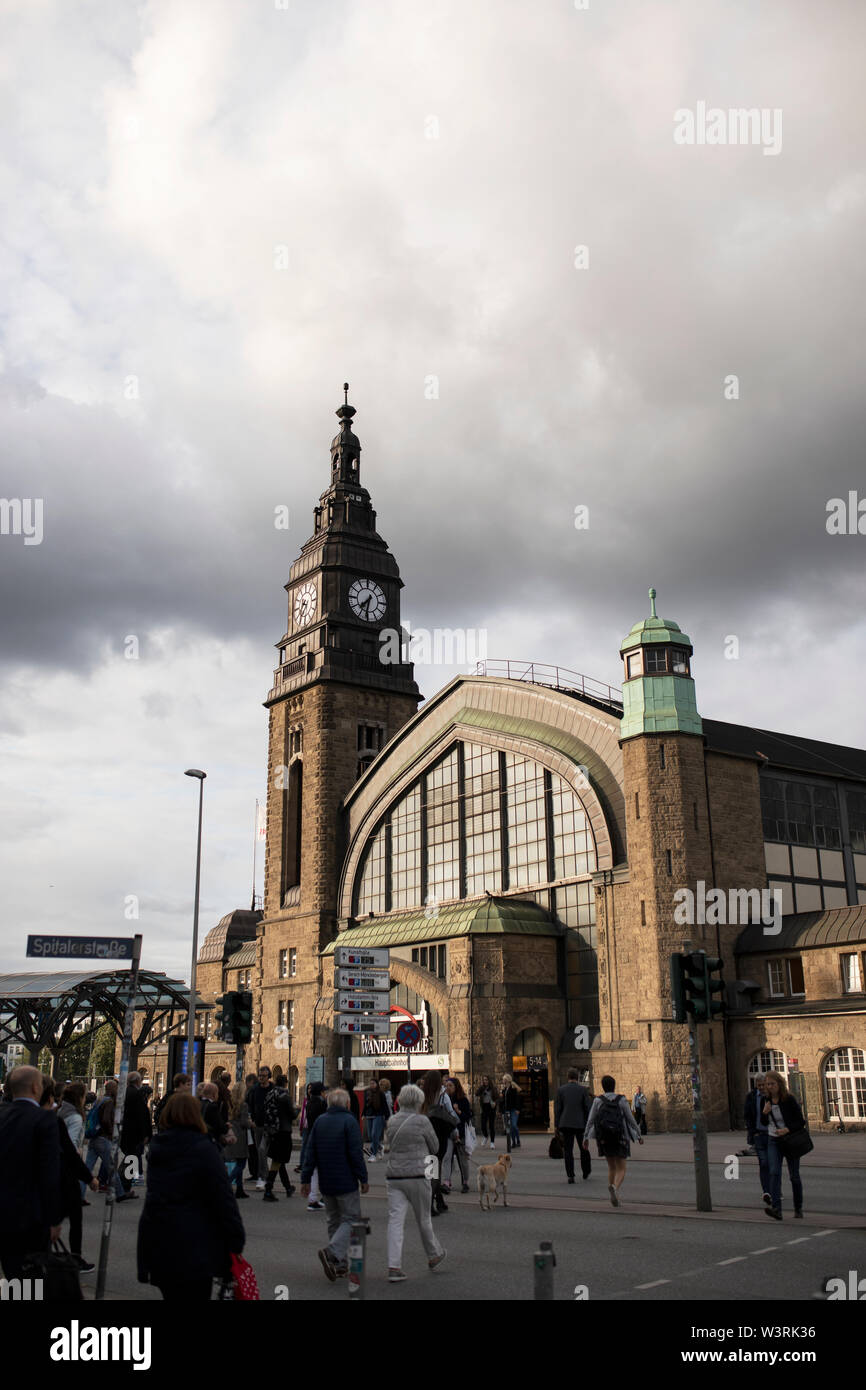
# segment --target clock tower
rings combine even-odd
[[[323,977],[319,953],[336,935],[339,878],[344,852],[341,804],[347,792],[397,730],[415,713],[420,698],[411,663],[396,664],[388,658],[400,650],[400,579],[398,565],[376,530],[376,514],[360,478],[360,444],[351,427],[355,409],[348,404],[348,385],[337,413],[341,428],[331,443],[330,482],[314,510],[313,532],[288,573],[288,628],[278,642],[279,660],[266,704],[269,711],[269,742],[264,917],[260,927],[254,1021],[254,1047],[262,1063],[281,1065],[293,1081],[303,1078],[304,1060],[318,1051],[333,1061],[330,1002],[333,981]]]

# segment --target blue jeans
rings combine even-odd
[[[775,1139],[769,1137],[768,1146],[768,1154],[770,1185],[769,1191],[774,1209],[781,1210],[782,1204],[782,1166],[783,1156]],[[801,1210],[803,1201],[803,1189],[799,1174],[799,1157],[786,1158],[792,1190],[794,1209]]]
[[[759,1165],[759,1174],[762,1193],[770,1193],[770,1178],[768,1154],[769,1135],[766,1130],[755,1131],[751,1141],[755,1149]]]
[[[233,1160],[226,1160],[226,1167],[230,1183],[236,1188],[242,1185],[244,1167],[246,1163],[246,1159],[242,1159]]]
[[[385,1126],[385,1116],[375,1116],[370,1119],[370,1137],[371,1155],[377,1156],[383,1137]]]
[[[520,1142],[520,1138],[518,1126],[519,1116],[519,1110],[512,1110],[503,1113],[503,1119],[507,1142],[509,1147]]]
[[[104,1183],[110,1164],[111,1141],[105,1136],[98,1135],[90,1139],[85,1161],[88,1168],[92,1174],[98,1160],[100,1161],[100,1177]],[[124,1189],[117,1171],[115,1171],[114,1180],[115,1195],[119,1197],[124,1195]]]

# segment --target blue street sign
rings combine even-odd
[[[101,961],[133,960],[135,938],[59,936],[28,935],[26,956],[53,959],[60,957],[79,958],[90,958]]]

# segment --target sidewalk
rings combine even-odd
[[[810,1166],[830,1168],[866,1168],[866,1132],[850,1132],[843,1134],[812,1134],[814,1149],[808,1156]],[[693,1142],[691,1134],[650,1134],[646,1136],[644,1146],[632,1145],[632,1160],[639,1163],[648,1160],[693,1163]],[[722,1163],[728,1155],[737,1154],[746,1147],[746,1131],[723,1131],[708,1134],[708,1154],[711,1163]],[[541,1141],[545,1136],[529,1134],[527,1138],[529,1145],[534,1140]]]

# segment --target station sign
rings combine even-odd
[[[383,969],[390,966],[390,948],[353,948],[346,946],[336,946],[334,952],[335,966],[342,967],[368,968],[373,967]]]
[[[345,1014],[339,1014],[336,1019],[336,1031],[339,1035],[385,1036],[390,1033],[390,1019],[388,1015],[378,1016],[361,1016],[355,1017]]]
[[[386,970],[347,968],[335,969],[334,983],[335,989],[346,989],[358,991],[376,990],[390,993],[390,971]]]
[[[368,991],[363,994],[340,992],[334,995],[334,1009],[341,1013],[370,1013],[387,1012],[390,996],[387,992],[375,993]]]

